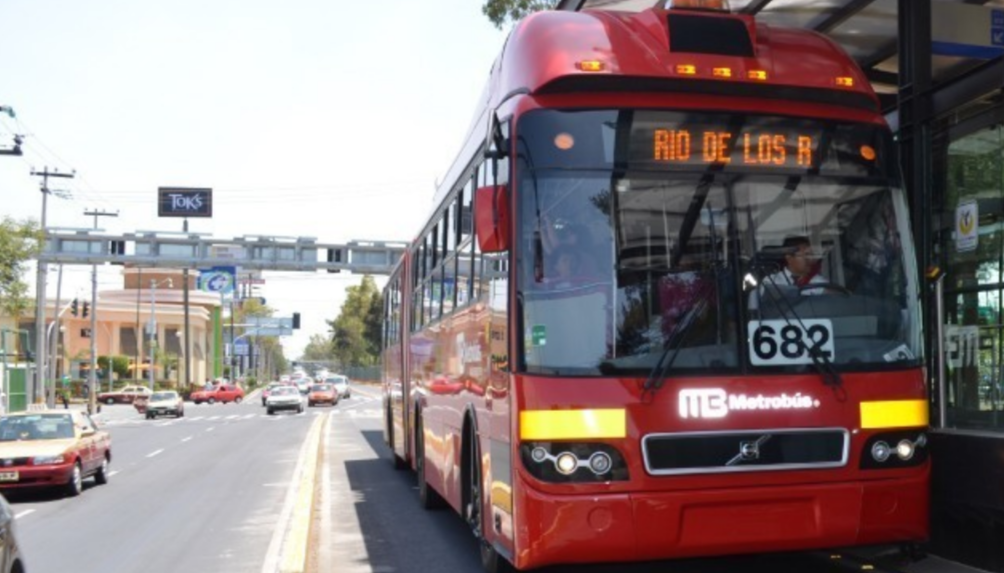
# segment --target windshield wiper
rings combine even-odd
[[[666,346],[642,387],[642,396],[656,391],[664,385],[666,375],[679,355],[681,347],[688,337],[699,316],[707,309],[709,296],[717,286],[717,273],[713,271],[709,273],[701,273],[700,277],[710,274],[712,279],[701,286],[698,292],[696,303],[687,311],[682,320],[678,322],[670,333],[668,337]]]
[[[799,344],[807,351],[815,369],[822,377],[823,384],[834,389],[842,387],[842,379],[839,373],[834,367],[832,362],[822,351],[820,347],[823,341],[814,341],[807,345],[803,338]],[[762,277],[758,277],[758,284],[763,286],[762,290],[767,293],[782,319],[789,325],[793,324],[792,316],[802,332],[808,332],[808,330],[797,312],[781,291],[779,286],[772,281],[766,280]],[[762,313],[762,302],[758,297],[758,306]]]

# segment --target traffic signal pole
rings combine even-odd
[[[97,327],[96,323],[97,309],[97,275],[96,270],[97,266],[96,264],[92,266],[92,287],[90,307],[90,365],[87,384],[87,413],[94,413],[96,409],[97,382],[96,378],[97,368]],[[94,216],[94,229],[98,230],[98,217],[117,217],[118,213],[114,212],[96,211],[85,211],[84,216]],[[111,359],[109,355],[109,376],[111,371]]]

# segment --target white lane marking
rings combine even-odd
[[[118,470],[115,470],[108,473],[108,477],[112,477],[120,473]]]
[[[189,436],[182,439],[181,442],[186,442],[192,440],[192,436]]]
[[[240,416],[238,415],[230,415],[225,417],[225,419],[230,420],[238,418],[240,418]]]
[[[242,419],[250,419],[258,416],[258,414],[248,414],[244,416],[243,415]]]
[[[15,519],[20,519],[36,511],[35,509],[29,509],[22,512],[15,514]]]
[[[190,421],[198,421],[204,419],[204,417],[202,416],[197,416],[199,417],[187,418]]]
[[[212,427],[210,427],[206,429],[206,432],[210,432],[214,430],[216,428]]]
[[[151,458],[157,455],[158,455],[164,451],[164,449],[159,449],[151,453],[146,456],[147,458]]]
[[[222,416],[211,416],[206,419],[208,420],[216,420],[220,418]]]

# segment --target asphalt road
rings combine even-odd
[[[261,571],[283,504],[301,445],[315,416],[327,414],[312,408],[306,414],[267,416],[259,402],[250,401],[240,405],[186,405],[186,418],[147,421],[130,406],[103,406],[102,426],[112,434],[112,469],[108,485],[96,486],[87,479],[84,492],[78,498],[64,498],[58,494],[8,494],[16,515],[18,535],[29,571],[34,572],[174,573],[181,571],[244,572]]]
[[[375,388],[356,385],[353,397],[332,408],[311,408],[305,413],[268,416],[254,396],[241,405],[186,405],[186,418],[147,421],[129,406],[105,406],[101,415],[103,427],[112,433],[113,459],[109,484],[99,487],[87,482],[82,496],[67,499],[58,494],[10,494],[28,572],[172,573],[184,571],[224,573],[273,573],[282,560],[276,553],[297,528],[291,501],[306,499],[304,549],[307,571],[314,573],[482,573],[475,541],[459,516],[448,510],[429,512],[419,508],[414,473],[394,470],[382,438],[379,394]],[[742,557],[651,563],[546,568],[541,573],[630,573],[843,572],[862,569],[863,564],[846,556],[836,561],[829,553]],[[299,470],[312,451],[310,436],[320,434],[316,471]]]

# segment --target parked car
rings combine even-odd
[[[211,404],[218,402],[225,403],[230,402],[241,403],[244,397],[244,391],[240,386],[225,384],[220,384],[209,389],[192,392],[190,398],[195,404],[200,404],[204,402]]]
[[[281,382],[271,382],[262,390],[261,395],[262,405],[265,406],[267,398],[275,388],[276,388],[288,385]]]
[[[339,397],[347,399],[351,397],[351,390],[348,378],[343,375],[331,375],[324,381],[327,383],[333,384],[338,391]]]
[[[328,404],[332,406],[337,405],[340,397],[337,389],[333,384],[325,383],[321,383],[312,385],[308,394],[308,406],[314,406],[320,404]]]
[[[159,391],[153,393],[146,403],[145,412],[146,419],[150,419],[169,414],[178,417],[184,417],[184,401],[177,391]]]
[[[266,401],[267,415],[273,415],[276,411],[283,410],[294,410],[298,413],[302,413],[304,410],[302,395],[295,386],[283,386],[274,389]]]
[[[4,497],[0,495],[0,537],[3,541],[0,545],[0,573],[22,573],[26,570],[17,539],[15,515],[13,510]]]
[[[147,386],[130,385],[118,390],[98,393],[96,401],[111,405],[118,403],[130,404],[134,402],[137,397],[142,396],[148,397],[152,392]]]
[[[60,488],[69,496],[80,495],[84,479],[91,476],[98,485],[107,483],[111,456],[111,439],[109,433],[99,429],[85,412],[76,410],[33,410],[26,412],[12,413],[0,418],[0,490],[28,488]]]

